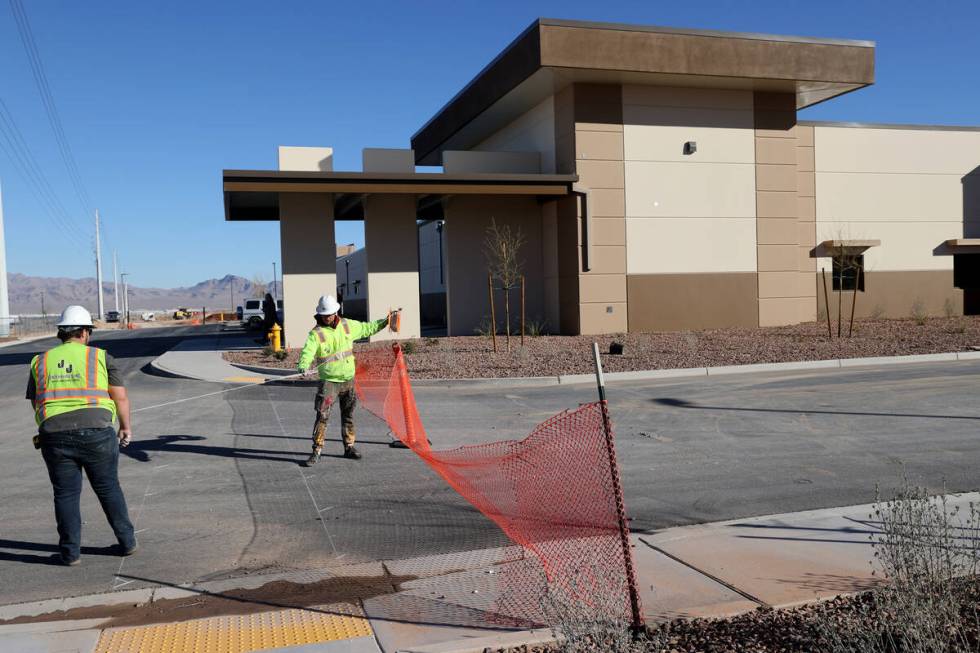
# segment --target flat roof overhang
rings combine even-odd
[[[431,204],[433,198],[454,195],[484,195],[527,196],[546,198],[570,195],[578,179],[577,175],[530,174],[475,174],[259,171],[251,170],[223,170],[223,190],[226,221],[279,221],[279,197],[281,193],[327,193],[335,195],[335,220],[363,219],[363,197],[376,194],[416,195],[422,203]]]
[[[622,83],[738,89],[794,93],[798,110],[874,83],[874,42],[572,21],[541,18],[534,22],[455,96],[411,138],[418,165],[441,165],[441,151],[449,149],[468,150],[504,125],[570,83]]]

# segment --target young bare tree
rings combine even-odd
[[[855,316],[857,295],[859,291],[863,269],[861,250],[843,244],[845,239],[839,238],[840,245],[828,248],[827,253],[833,261],[833,266],[838,272],[837,278],[838,282],[836,290],[838,307],[837,338],[842,337],[843,300],[845,291],[852,291],[848,334],[848,338],[852,336]],[[829,314],[830,309],[828,305],[827,309]]]
[[[484,251],[492,278],[497,280],[500,288],[504,293],[505,330],[508,351],[510,351],[510,336],[511,328],[509,306],[509,299],[511,291],[520,286],[524,262],[521,256],[521,248],[526,241],[519,226],[515,231],[508,225],[499,226],[492,217],[490,225],[487,229],[484,244]],[[496,323],[491,327],[496,330]]]

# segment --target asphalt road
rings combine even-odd
[[[23,396],[30,357],[53,342],[45,341],[0,349],[0,599],[0,604],[137,587],[154,582],[179,583],[374,560],[469,550],[506,543],[503,535],[407,450],[391,449],[384,424],[361,409],[358,416],[358,435],[364,461],[340,459],[339,419],[331,421],[327,457],[312,470],[298,466],[309,450],[313,387],[265,385],[159,408],[151,406],[215,391],[214,384],[155,376],[147,364],[178,341],[218,329],[210,326],[99,333],[97,343],[117,357],[134,403],[136,439],[121,458],[120,475],[142,545],[139,555],[124,560],[104,554],[113,537],[89,488],[83,490],[83,565],[69,569],[46,564],[56,542],[50,487],[42,460],[29,441],[35,425]],[[977,490],[980,364],[957,363],[611,385],[609,393],[629,512],[636,530],[867,502],[874,499],[875,483],[893,487],[903,473],[934,490]],[[538,388],[416,388],[419,411],[436,448],[523,437],[548,416],[596,398],[588,385]]]

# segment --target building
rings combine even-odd
[[[540,19],[522,33],[411,137],[410,150],[364,150],[361,172],[333,172],[330,148],[281,148],[278,171],[224,170],[226,220],[280,220],[285,295],[290,306],[313,305],[323,290],[336,286],[333,227],[335,220],[364,219],[370,316],[376,317],[392,306],[404,307],[403,335],[417,335],[424,302],[420,261],[418,220],[438,225],[448,333],[469,336],[489,312],[483,240],[490,220],[523,230],[528,316],[566,334],[789,324],[814,320],[822,309],[822,269],[839,284],[859,284],[858,315],[906,316],[915,306],[932,314],[979,311],[980,266],[972,263],[980,247],[980,128],[815,123],[797,120],[797,111],[874,83],[875,51],[873,42],[678,29]],[[295,347],[306,334],[307,319],[295,312],[285,320],[288,344]],[[859,270],[836,269],[830,253],[847,253]],[[443,166],[440,173],[416,172],[416,165]]]

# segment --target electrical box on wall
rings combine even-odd
[[[689,141],[684,143],[683,152],[686,155],[691,155],[697,152],[697,143],[694,141]]]

